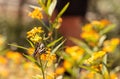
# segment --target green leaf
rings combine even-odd
[[[107,33],[112,30],[112,29],[116,27],[116,25],[114,24],[112,24],[108,26],[107,27],[100,31],[100,35],[106,34]]]
[[[41,67],[41,66],[33,57],[23,54],[24,56],[32,62],[36,64],[40,69]]]
[[[29,7],[35,9],[35,8],[39,8],[39,10],[41,10],[43,9],[37,6],[29,5]]]
[[[107,65],[107,56],[106,54],[103,58],[103,64],[102,69],[102,73],[104,77],[104,79],[110,79],[109,73],[106,65]]]
[[[31,46],[33,48],[34,48],[34,44],[29,40],[27,38],[27,40]]]
[[[63,58],[64,59],[70,61],[71,59],[70,55],[69,55],[64,51],[62,51],[60,55],[57,56],[62,56]]]
[[[47,45],[47,47],[50,47],[54,45],[62,39],[64,38],[62,37],[61,37],[56,40]]]
[[[44,27],[49,31],[50,31],[49,25],[48,27],[43,20],[39,20],[40,22],[43,26]]]
[[[53,0],[51,4],[49,2],[50,1],[52,0],[48,0],[48,3],[47,7],[50,7],[48,9],[48,14],[51,16],[55,8],[57,1],[58,0]],[[50,5],[51,6],[49,6],[49,5]]]
[[[57,18],[61,17],[62,15],[67,9],[70,3],[68,2],[64,7],[59,13],[57,16]]]
[[[86,44],[82,41],[78,39],[71,37],[70,36],[70,40],[71,40],[76,44],[81,47],[88,53],[91,55],[93,52],[88,46],[87,44]]]
[[[47,0],[47,8],[50,6],[51,2],[51,0]]]
[[[103,35],[100,39],[98,43],[99,48],[101,46],[102,46],[103,43],[106,38],[106,35]]]
[[[43,1],[42,0],[38,0],[38,4],[44,9],[45,9],[45,5]]]
[[[7,52],[11,50],[7,49],[3,48],[5,49],[0,50],[0,55],[5,55],[6,53]]]
[[[54,53],[64,44],[65,40],[63,41],[53,49],[51,53],[53,54]]]
[[[47,5],[46,7],[47,0],[38,0],[38,4],[39,4],[41,8],[42,6],[43,11],[47,14],[48,14]]]
[[[28,48],[21,46],[14,44],[8,44],[8,45],[20,48],[27,50],[30,50]]]
[[[97,72],[96,70],[90,67],[82,65],[80,65],[78,66],[84,69]]]
[[[36,62],[37,62],[33,57],[23,54],[26,58],[35,63]]]
[[[91,56],[88,54],[86,54],[86,56],[85,54],[79,62],[78,61],[79,65],[82,65],[86,59],[87,59]]]
[[[59,22],[58,21],[58,20],[66,10],[68,7],[70,3],[68,2],[58,14],[54,21],[53,20],[52,26],[53,28],[57,28],[58,30],[58,26],[57,26]]]

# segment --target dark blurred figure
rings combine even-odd
[[[88,0],[58,0],[55,11],[53,14],[53,20],[55,17],[62,9],[67,3],[68,2],[70,2],[70,5],[69,6],[63,15],[62,18],[63,22],[62,20],[62,24],[59,31],[60,31],[61,34],[66,38],[67,38],[67,40],[65,44],[65,45],[70,46],[74,45],[69,39],[69,37],[74,37],[80,39],[80,31],[81,27],[80,27],[83,22],[85,19],[85,15],[87,10]]]

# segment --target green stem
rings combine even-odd
[[[50,31],[50,28],[41,20],[39,20],[44,27],[49,31]]]
[[[55,29],[55,35],[54,39],[56,40],[58,37],[58,31],[59,30]]]
[[[107,55],[105,55],[103,59],[103,64],[102,73],[104,77],[104,79],[110,79],[109,73],[106,65],[107,65]]]
[[[47,68],[47,64],[51,55],[51,53],[48,57],[48,61],[47,59],[43,68],[46,69]]]
[[[45,79],[45,74],[42,62],[40,57],[39,56],[39,60],[41,67],[41,68],[43,79]]]

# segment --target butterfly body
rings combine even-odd
[[[43,43],[37,43],[35,49],[34,54],[33,52],[33,57],[36,57],[37,54],[42,54],[46,52],[46,51],[45,47]]]

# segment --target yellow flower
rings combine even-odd
[[[9,70],[7,69],[2,69],[0,72],[1,79],[2,77],[6,79],[7,76],[8,78],[9,74]]]
[[[86,24],[86,25],[82,27],[82,31],[84,32],[88,32],[92,30],[93,30],[93,28],[92,24]]]
[[[99,51],[94,53],[93,53],[91,57],[88,59],[87,59],[86,63],[89,64],[94,63],[94,60],[95,62],[98,58],[99,59],[105,55],[107,53],[104,51]]]
[[[43,16],[40,9],[39,8],[35,8],[33,11],[28,14],[28,16],[32,16],[30,17],[38,19],[43,19]]]
[[[76,60],[75,61],[80,59],[84,52],[84,50],[78,46],[71,46],[73,47],[68,47],[65,49],[66,53],[70,55],[72,59]]]
[[[9,60],[10,59],[16,63],[19,64],[23,58],[21,54],[18,52],[8,51],[10,52],[7,52],[6,56]]]
[[[46,78],[44,79],[54,79],[54,74],[52,73],[48,74],[48,72],[45,76]],[[41,75],[37,75],[36,74],[35,79],[43,79],[43,76]]]
[[[105,27],[107,27],[110,23],[108,20],[104,19],[103,20],[97,21],[92,21],[91,24],[98,29],[100,29],[100,30],[104,28]]]
[[[55,71],[56,76],[57,75],[60,75],[64,73],[65,71],[66,70],[62,67],[58,67]]]
[[[43,54],[39,57],[44,61],[46,61],[48,59],[49,55],[50,54]]]
[[[115,73],[111,73],[110,75],[110,79],[118,79],[117,75]]]
[[[86,78],[89,79],[93,79],[95,74],[96,73],[90,72],[86,75]]]
[[[91,68],[98,72],[100,72],[101,71],[103,66],[101,65],[103,64],[97,64],[99,65],[95,65],[91,66]]]
[[[0,57],[0,64],[7,64],[7,59],[5,57],[1,56]]]
[[[41,60],[45,62],[46,61],[48,61],[47,66],[51,66],[56,59],[56,55],[55,54],[51,54],[50,50],[47,50],[49,51],[45,51],[47,52],[40,55]]]
[[[23,64],[23,68],[26,70],[28,70],[32,68],[33,67],[33,63],[29,62],[26,62]]]
[[[106,19],[102,19],[100,22],[105,26],[107,26],[108,25],[112,23]]]
[[[91,42],[95,43],[99,40],[100,36],[99,33],[95,32],[97,31],[92,30],[88,32],[83,32],[81,33],[81,37],[87,41],[87,42]]]
[[[33,37],[37,34],[39,33],[43,33],[42,27],[34,27],[33,29],[27,32],[27,38]]]
[[[63,62],[63,67],[66,69],[70,69],[72,67],[72,63],[66,60]]]
[[[54,79],[54,73],[51,72],[50,74],[47,74],[46,79]]]
[[[113,52],[119,44],[120,40],[117,38],[113,38],[113,39],[105,41],[103,45],[103,50],[107,52]]]
[[[52,61],[56,60],[56,55],[55,54],[51,54],[50,50],[47,50],[46,53],[40,55],[41,59],[45,61],[48,60],[54,60]]]
[[[58,19],[54,21],[53,26],[55,29],[59,29],[61,25],[62,22],[62,18],[58,18]]]
[[[32,55],[35,49],[33,48],[28,48],[27,54],[28,53],[30,55]]]
[[[30,38],[31,41],[35,43],[40,42],[42,39],[43,38],[37,35],[35,35],[34,38]]]
[[[58,18],[58,22],[61,23],[62,22],[62,18]]]
[[[39,41],[43,38],[38,35],[42,34],[44,31],[43,32],[42,27],[34,27],[33,29],[27,32],[27,38],[31,40],[31,41],[36,43],[37,42],[41,42]]]
[[[100,21],[92,21],[92,23],[91,23],[93,26],[99,28],[97,29],[101,29],[105,27]]]

